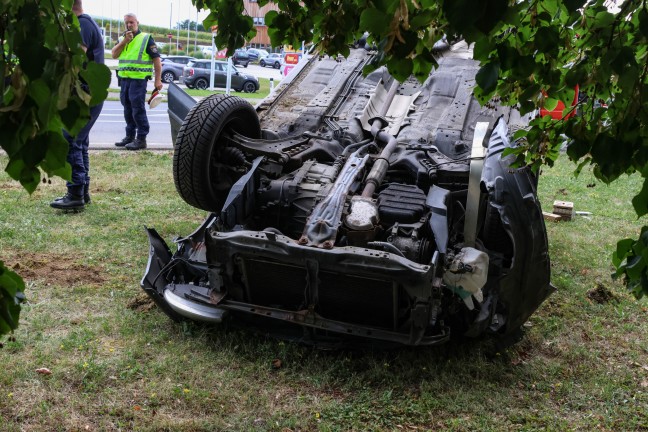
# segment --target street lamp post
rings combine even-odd
[[[173,30],[172,29],[172,23],[173,5],[173,1],[170,1],[170,20],[169,31]],[[172,39],[170,36],[168,41],[169,43],[169,55],[171,55],[171,51]],[[169,33],[169,36],[173,35],[171,34],[173,33]]]

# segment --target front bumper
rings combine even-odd
[[[392,253],[353,247],[344,247],[327,250],[299,245],[291,239],[271,232],[241,231],[224,233],[209,230],[207,221],[194,234],[180,241],[178,253],[171,257],[166,246],[155,230],[149,229],[150,251],[147,271],[141,283],[142,287],[166,313],[176,320],[184,318],[218,323],[231,314],[244,321],[246,317],[263,318],[265,322],[281,322],[297,327],[313,329],[315,333],[378,340],[408,345],[432,345],[449,340],[449,330],[435,323],[435,264],[420,265]]]

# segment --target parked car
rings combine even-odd
[[[241,49],[237,49],[234,54],[231,58],[234,65],[241,65],[246,68],[251,60],[248,54],[245,50]]]
[[[283,59],[280,53],[272,53],[267,56],[263,58],[259,61],[260,66],[265,67],[267,66],[272,67],[276,69],[279,69],[282,63]]]
[[[213,95],[196,102],[175,85],[169,87],[169,111],[175,142],[173,173],[176,189],[186,203],[211,213],[193,233],[174,240],[174,253],[156,231],[149,227],[149,260],[140,285],[171,319],[244,324],[262,329],[263,333],[328,347],[366,343],[392,345],[437,345],[456,337],[500,336],[509,342],[552,291],[547,237],[540,203],[536,195],[538,178],[530,168],[509,166],[516,158],[505,150],[515,146],[514,131],[528,126],[529,117],[495,101],[483,108],[472,95],[479,63],[450,50],[423,84],[414,77],[399,83],[382,67],[363,76],[363,66],[372,62],[375,52],[352,48],[346,58],[314,58],[298,65],[257,108],[239,96]]]
[[[196,59],[188,63],[184,70],[181,81],[189,88],[205,89],[209,88],[210,80],[211,60],[198,60]],[[245,74],[237,70],[236,67],[232,66],[231,86],[234,90],[251,93],[256,92],[259,88],[259,82],[257,78],[251,75]],[[227,62],[219,61],[215,61],[214,87],[225,88],[227,76]]]
[[[248,48],[250,49],[247,49],[248,57],[249,55],[251,61],[256,61],[268,56],[269,52],[263,49],[252,48]]]
[[[161,79],[164,83],[169,83],[179,79],[182,76],[185,65],[190,61],[196,59],[189,56],[162,56],[161,59],[162,62]]]
[[[164,59],[177,63],[185,65],[189,63],[190,61],[195,60],[195,58],[190,56],[182,56],[180,55],[176,56],[173,55],[169,56],[163,56],[160,58]]]

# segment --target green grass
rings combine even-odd
[[[28,300],[14,341],[5,341],[0,353],[0,429],[4,431],[132,430],[155,431],[272,431],[545,430],[648,430],[648,311],[646,302],[635,302],[618,282],[610,281],[610,255],[618,238],[635,235],[640,225],[631,211],[630,198],[640,186],[639,178],[623,178],[610,187],[597,182],[586,172],[575,180],[566,160],[543,172],[539,194],[546,211],[556,199],[573,201],[577,209],[594,213],[590,218],[548,224],[554,283],[558,289],[528,322],[524,340],[499,354],[488,340],[434,348],[381,351],[319,351],[231,328],[175,324],[147,302],[138,285],[147,261],[148,245],[143,225],[155,227],[170,244],[174,237],[192,232],[206,214],[183,203],[174,190],[171,153],[111,151],[91,154],[93,203],[83,213],[63,214],[48,207],[49,202],[64,191],[64,181],[51,178],[30,197],[2,172],[0,176],[0,255],[26,279]],[[606,286],[618,300],[601,304],[591,301],[587,293],[598,285]],[[39,375],[36,368],[49,367],[52,375]],[[282,359],[282,368],[272,368],[273,359]]]

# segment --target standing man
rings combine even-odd
[[[71,181],[67,183],[68,193],[62,197],[56,199],[50,204],[53,208],[65,210],[82,210],[90,202],[89,187],[90,180],[89,171],[89,157],[88,152],[90,131],[100,114],[103,106],[102,102],[90,108],[90,118],[88,122],[80,131],[77,136],[73,138],[64,129],[63,134],[69,144],[67,159],[72,169]],[[83,13],[82,0],[74,0],[72,10],[79,20],[82,45],[88,60],[104,64],[104,42],[99,27],[89,15]],[[82,87],[87,90],[86,84],[82,82]]]
[[[119,60],[118,75],[121,79],[121,88],[120,97],[124,110],[124,116],[126,123],[126,137],[114,144],[118,147],[124,147],[129,150],[138,150],[147,148],[146,137],[149,132],[149,124],[146,113],[145,106],[147,83],[153,72],[155,89],[161,90],[163,86],[161,80],[161,61],[157,46],[150,34],[144,33],[139,30],[139,23],[135,14],[129,13],[124,16],[124,25],[128,28],[120,42],[112,48],[112,57]]]

